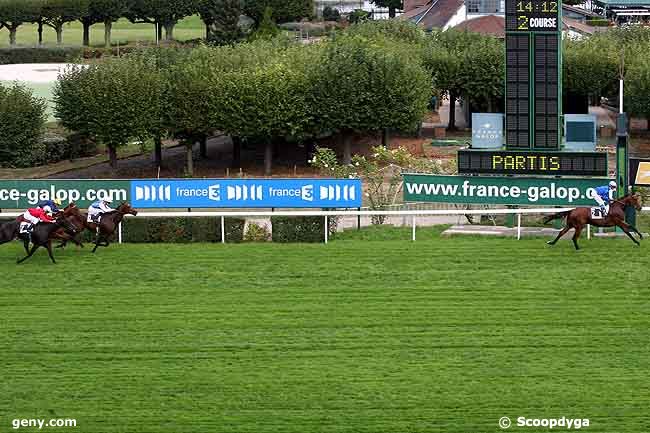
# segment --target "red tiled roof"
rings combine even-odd
[[[465,21],[454,27],[456,29],[468,31],[501,38],[505,38],[505,20],[503,16],[487,15]]]

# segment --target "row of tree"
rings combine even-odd
[[[191,50],[150,49],[88,66],[72,66],[61,76],[54,93],[56,115],[65,127],[93,138],[109,147],[112,165],[116,164],[116,149],[133,140],[154,140],[159,160],[161,139],[167,136],[182,140],[188,148],[188,174],[192,173],[192,146],[218,131],[231,135],[235,144],[235,166],[239,166],[238,157],[242,139],[264,146],[266,173],[270,172],[274,145],[302,141],[333,134],[339,136],[344,145],[346,162],[351,158],[351,137],[353,133],[373,133],[386,130],[416,130],[432,95],[431,75],[416,52],[403,42],[381,37],[369,38],[350,31],[324,43],[301,46],[281,39],[263,40],[231,46],[201,47]]]
[[[133,23],[147,23],[156,25],[158,39],[163,39],[163,29],[167,40],[173,39],[174,26],[185,17],[198,14],[206,25],[207,38],[218,37],[224,32],[236,32],[240,14],[246,14],[258,23],[262,21],[266,9],[270,10],[274,21],[279,23],[296,20],[312,16],[314,9],[313,0],[0,0],[0,29],[5,28],[9,31],[10,44],[15,46],[17,29],[25,23],[34,23],[38,24],[39,44],[43,41],[42,37],[44,25],[56,30],[57,43],[61,45],[64,24],[79,21],[83,26],[83,46],[89,46],[91,25],[104,23],[106,46],[110,46],[112,25],[121,18],[126,18]]]

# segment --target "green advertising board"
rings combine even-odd
[[[593,188],[609,183],[609,178],[549,178],[517,177],[491,177],[409,174],[404,174],[404,202],[433,202],[477,204],[525,205],[536,206],[591,206],[595,203],[593,199]]]
[[[130,180],[90,180],[0,180],[0,209],[24,209],[32,207],[42,200],[53,199],[59,199],[65,204],[73,201],[80,207],[87,207],[97,199],[110,198],[115,202],[130,201]]]

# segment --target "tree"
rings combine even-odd
[[[423,53],[424,63],[431,72],[433,81],[433,87],[442,91],[443,95],[448,97],[450,103],[448,130],[456,130],[455,120],[455,102],[465,91],[466,77],[462,73],[467,64],[468,53],[478,41],[487,37],[474,33],[452,30],[446,31],[433,33],[424,45]]]
[[[485,37],[476,41],[466,53],[460,73],[463,99],[471,106],[489,112],[502,112],[504,108],[495,106],[495,101],[502,99],[505,86],[505,52],[503,42],[497,38]]]
[[[42,0],[41,16],[44,24],[51,27],[56,31],[57,37],[57,45],[61,45],[63,29],[64,24],[78,20],[88,13],[89,0]]]
[[[173,40],[173,31],[176,24],[185,17],[195,14],[199,8],[199,0],[128,0],[128,9],[126,16],[132,23],[148,23],[157,25],[159,30],[158,38],[160,39],[161,25],[165,30],[165,40]]]
[[[274,41],[261,40],[251,44],[245,44],[232,50],[243,62],[234,62],[216,76],[217,84],[212,88],[220,110],[215,115],[214,125],[235,137],[244,137],[264,145],[265,163],[265,173],[270,176],[274,144],[280,144],[287,141],[299,141],[309,135],[314,121],[313,109],[309,104],[308,95],[311,90],[311,83],[308,68],[318,47],[300,47],[284,48]]]
[[[624,101],[624,110],[634,116],[647,119],[647,127],[650,131],[650,59],[647,54],[650,47],[650,43],[637,45],[634,49],[636,53],[630,60],[626,60],[627,68],[625,75],[625,85],[624,90],[625,94]]]
[[[252,34],[252,40],[261,39],[271,39],[275,37],[279,34],[279,30],[272,18],[272,11],[270,7],[266,7],[265,11],[262,19],[258,26],[257,30]]]
[[[104,23],[105,29],[104,41],[106,47],[111,47],[111,38],[112,24],[124,15],[128,9],[127,0],[89,0],[88,11],[79,20],[83,25],[83,46],[90,46],[89,35],[90,26],[99,23]]]
[[[87,66],[75,65],[68,67],[60,77],[53,92],[56,115],[64,126],[71,130],[84,133],[105,145],[109,151],[111,167],[117,168],[117,149],[136,139],[144,141],[160,120],[160,108],[162,104],[163,82],[155,65],[149,57],[136,53],[119,58],[108,58],[99,64]]]
[[[323,128],[339,135],[343,143],[344,151],[344,163],[349,163],[351,159],[351,140],[353,133],[374,133],[389,130],[411,131],[416,129],[424,114],[431,95],[431,85],[430,76],[421,63],[421,59],[412,52],[407,45],[380,38],[370,40],[357,35],[343,36],[328,44],[320,61],[313,64],[314,88],[310,95],[310,105],[314,111],[314,117],[319,120]]]
[[[373,0],[373,3],[378,6],[384,8],[388,8],[389,12],[389,18],[395,18],[397,9],[402,10],[404,6],[403,5],[403,0]]]
[[[41,141],[43,135],[46,119],[46,103],[44,99],[34,97],[31,90],[19,83],[14,83],[10,86],[5,86],[0,83],[0,133],[0,165],[14,167],[26,167],[32,165],[34,157],[34,149]]]
[[[416,49],[426,41],[426,34],[422,27],[410,21],[404,20],[369,20],[362,21],[351,26],[345,31],[348,34],[360,35],[370,39],[381,38],[391,39],[407,43],[411,45],[411,50]]]
[[[590,96],[599,101],[600,97],[615,93],[618,85],[620,54],[619,44],[611,36],[603,37],[592,37],[576,41],[568,40],[564,42],[563,59],[563,87],[566,93],[577,95]]]
[[[243,33],[239,26],[239,20],[241,12],[240,0],[200,0],[198,12],[206,26],[206,39],[210,42],[219,45],[231,44],[237,42],[243,37]]]
[[[294,21],[299,21],[303,18],[308,18],[312,16],[314,12],[314,0],[243,0],[243,9],[244,13],[252,18],[259,25],[267,8],[271,8],[273,13],[272,18],[277,24]]]
[[[13,46],[16,44],[16,37],[17,29],[23,24],[27,22],[32,22],[38,19],[40,15],[40,2],[37,0],[0,0],[0,28],[5,27],[9,30],[9,35],[10,45]]]

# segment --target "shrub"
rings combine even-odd
[[[200,242],[221,242],[221,218],[207,217],[151,218],[141,217],[126,219],[123,224],[123,241],[135,243],[177,243]],[[225,225],[226,242],[241,242],[243,238],[243,232],[245,220],[234,218],[225,218]]]
[[[323,19],[326,21],[338,21],[340,18],[340,14],[339,10],[330,6],[326,6],[323,10],[322,13]]]
[[[15,83],[8,87],[0,85],[0,165],[15,167],[27,167],[34,164],[34,155],[42,155],[44,150],[42,140],[46,118],[46,103],[44,99],[35,97],[30,89],[18,83]]]
[[[272,240],[275,242],[287,243],[294,242],[324,242],[324,217],[316,216],[307,216],[303,217],[271,217],[272,229]],[[336,230],[337,218],[329,218],[329,233],[331,234]]]
[[[348,15],[348,21],[353,24],[355,23],[359,23],[370,19],[371,13],[363,10],[361,9],[356,9]]]
[[[265,225],[260,225],[249,221],[243,240],[246,242],[265,242],[271,240],[271,234]]]

